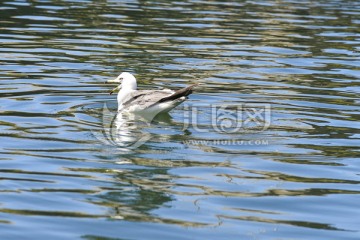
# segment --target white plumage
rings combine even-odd
[[[118,112],[128,112],[135,113],[143,115],[149,115],[154,116],[161,112],[167,112],[169,111],[187,99],[187,96],[192,93],[192,89],[197,85],[192,85],[182,89],[175,91],[169,89],[157,90],[137,90],[137,82],[135,77],[131,74],[127,72],[123,72],[115,79],[107,82],[114,83],[120,83],[120,85],[111,91],[110,94],[116,91],[120,90],[117,96],[118,108]]]

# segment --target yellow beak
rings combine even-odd
[[[111,90],[109,94],[111,95],[115,92],[119,91],[121,89],[121,85],[118,86],[112,90]]]
[[[104,83],[114,83],[112,84],[116,83],[119,84],[120,82],[118,78],[116,78],[114,79],[108,80]],[[121,89],[121,85],[118,86],[112,90],[110,91],[110,95],[114,93],[115,92],[119,91]]]

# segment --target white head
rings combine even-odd
[[[136,90],[137,88],[137,82],[135,77],[130,73],[126,72],[122,72],[118,77],[113,80],[107,81],[110,83],[119,83],[120,85],[114,89],[112,90],[110,94],[114,93],[113,92],[121,89],[122,90],[128,91],[131,90]]]

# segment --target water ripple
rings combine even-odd
[[[301,235],[303,239],[357,239],[359,226],[356,221],[358,214],[360,138],[359,83],[360,78],[359,23],[360,4],[355,1],[253,1],[229,2],[195,0],[182,2],[152,1],[5,1],[0,8],[0,40],[2,44],[0,51],[0,164],[0,228],[4,239],[23,239],[26,233],[37,239],[109,239],[161,239],[210,239],[286,239]],[[148,125],[135,124],[130,132],[135,138],[147,133],[149,140],[135,150],[110,145],[98,140],[95,134],[103,130],[103,108],[104,102],[112,113],[116,108],[115,97],[107,95],[111,87],[102,83],[123,71],[135,72],[141,89],[166,87],[175,89],[194,83],[203,83],[187,102],[167,115],[161,116]],[[234,133],[219,131],[212,119],[212,106],[225,105],[268,104],[271,109],[271,123],[263,132],[255,125]],[[184,111],[195,106],[200,114],[195,125],[186,126]]]

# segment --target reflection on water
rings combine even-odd
[[[93,137],[95,138],[103,144],[116,147],[116,151],[121,151],[130,152],[139,148],[154,137],[156,134],[151,134],[150,130],[155,127],[162,128],[169,125],[175,124],[170,114],[166,112],[139,113],[119,112],[114,109],[109,109],[108,104],[104,102],[101,115],[101,125],[97,129],[91,130]],[[157,138],[158,141],[168,142],[169,140],[166,135],[162,135],[161,138]]]
[[[149,126],[152,120],[147,120],[137,115],[125,112],[112,112],[108,108],[106,104],[104,104],[102,115],[102,127],[98,132],[94,131],[93,134],[99,141],[106,145],[112,145],[121,149],[125,150],[134,149],[138,148],[151,138],[150,134],[143,131],[144,127],[140,127],[146,123],[145,127]]]
[[[198,0],[181,2],[156,1],[49,1],[18,0],[1,2],[0,7],[0,124],[0,232],[3,239],[22,239],[29,234],[36,239],[59,238],[114,239],[203,239],[289,239],[299,235],[303,239],[358,239],[359,229],[358,217],[360,121],[359,80],[360,72],[359,23],[360,5],[358,1],[339,0],[323,1],[249,1],[227,2]],[[190,97],[187,103],[198,107],[200,132],[193,124],[184,129],[185,105],[179,106],[168,115],[162,115],[152,121],[116,117],[116,99],[108,94],[109,87],[102,82],[124,71],[135,72],[141,89],[179,88],[195,83],[202,83],[202,87]],[[212,128],[211,105],[243,105],[249,103],[271,105],[271,123],[265,131],[221,132]],[[214,140],[236,140],[236,144],[207,143]]]

